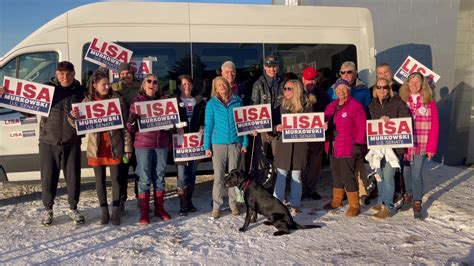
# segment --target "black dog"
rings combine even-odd
[[[244,198],[247,209],[244,226],[238,230],[242,232],[246,231],[251,221],[256,223],[257,213],[265,216],[268,220],[263,224],[276,226],[275,227],[279,230],[273,234],[276,236],[290,233],[289,229],[302,229],[319,228],[322,226],[316,225],[298,225],[293,219],[287,207],[280,201],[272,195],[259,184],[249,178],[246,178],[244,172],[240,170],[232,170],[225,179],[225,185],[228,187],[232,187],[236,186],[244,191]]]

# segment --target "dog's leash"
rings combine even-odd
[[[252,150],[251,154],[251,158],[249,170],[249,174],[252,174],[253,172],[253,166],[254,156],[255,144],[256,136],[253,136]]]

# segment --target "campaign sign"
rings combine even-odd
[[[104,41],[94,37],[85,55],[84,59],[88,61],[99,65],[100,66],[110,68],[108,69],[118,70],[121,63],[124,62],[130,62],[133,52],[112,42]]]
[[[189,133],[184,135],[174,134],[173,137],[173,154],[175,162],[179,162],[195,160],[200,159],[207,158],[203,145],[204,145],[204,138],[202,133]]]
[[[253,131],[262,132],[267,132],[272,131],[272,127],[271,108],[270,104],[264,104],[260,105],[256,105],[240,107],[233,108],[233,114],[238,136],[246,135],[255,132]]]
[[[0,96],[0,107],[4,107],[10,109],[22,112],[48,117],[51,108],[54,92],[54,87],[41,84],[4,76],[3,86],[6,90],[6,94]]]
[[[177,101],[175,97],[170,99],[164,99],[151,101],[137,102],[135,104],[135,111],[139,117],[138,122],[139,131],[144,132],[167,129],[172,128],[175,124],[180,123]]]
[[[123,128],[124,127],[119,99],[109,99],[111,100],[92,101],[73,104],[72,105],[73,110],[79,110],[79,115],[75,121],[77,133],[79,135],[96,132],[100,132],[110,130]]]
[[[367,120],[367,140],[368,148],[402,148],[413,147],[413,143],[412,118],[393,118],[386,122],[382,120]]]
[[[299,142],[320,142],[325,141],[325,130],[323,129],[324,123],[324,113],[302,113],[298,114],[282,114],[282,125],[283,129],[282,134],[282,143]]]
[[[411,73],[415,72],[419,72],[423,74],[424,76],[428,76],[436,83],[440,78],[440,76],[410,56],[408,56],[405,60],[401,67],[400,67],[394,75],[394,79],[401,84],[403,84],[405,80]]]
[[[132,71],[134,75],[137,79],[142,79],[148,74],[152,73],[152,61],[148,60],[143,60],[135,58],[132,58],[130,62],[130,63],[132,67]],[[111,73],[113,73],[113,78],[114,82],[118,82],[120,78],[119,74],[117,70],[115,70]]]

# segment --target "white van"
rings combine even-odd
[[[237,81],[244,83],[249,88],[262,73],[263,59],[266,55],[275,54],[280,58],[280,73],[291,72],[300,74],[305,67],[328,68],[334,72],[338,70],[342,62],[348,60],[355,61],[360,72],[359,77],[367,82],[374,80],[375,55],[373,25],[370,10],[362,8],[299,6],[238,5],[230,4],[166,3],[122,3],[107,2],[86,5],[67,12],[48,22],[20,43],[0,59],[0,80],[7,76],[43,83],[53,77],[57,62],[65,60],[73,62],[76,69],[76,78],[84,84],[89,75],[99,67],[83,59],[88,46],[94,37],[113,42],[133,51],[133,60],[139,61],[147,59],[153,73],[159,76],[162,87],[170,93],[175,90],[177,77],[181,74],[192,74],[196,89],[201,93],[207,95],[210,89],[209,81],[216,76],[216,72],[224,61],[231,60],[237,65]],[[0,122],[0,179],[12,181],[39,179],[38,138],[39,120],[35,117],[24,117],[8,109],[0,108],[0,120],[11,119]],[[83,161],[83,176],[92,175],[92,171]]]

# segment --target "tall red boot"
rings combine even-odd
[[[155,216],[165,221],[167,221],[171,220],[171,218],[169,214],[165,211],[163,206],[164,202],[164,196],[165,192],[163,191],[155,191],[154,196]]]
[[[140,209],[140,215],[139,224],[142,225],[146,225],[150,224],[150,216],[149,218],[150,210],[149,204],[150,202],[150,193],[148,192],[144,193],[140,193],[138,196]]]

